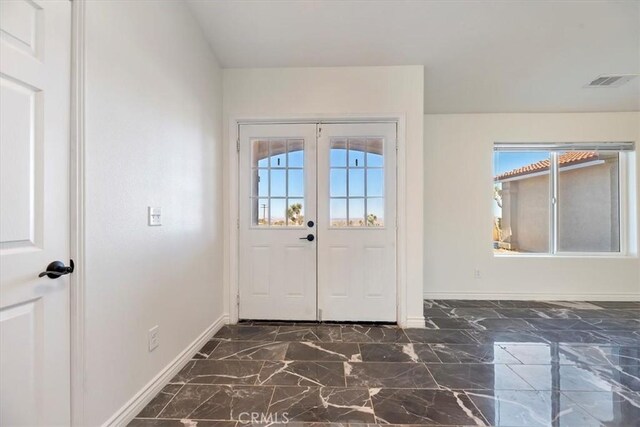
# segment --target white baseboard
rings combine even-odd
[[[195,340],[148,383],[131,399],[107,421],[103,425],[103,427],[118,427],[125,426],[147,405],[193,356],[223,325],[228,324],[229,315],[226,314],[221,316],[212,324]]]
[[[640,294],[622,294],[600,293],[573,294],[553,293],[477,293],[455,292],[424,292],[423,299],[451,299],[484,300],[540,300],[557,301],[561,300],[568,301],[640,301]]]
[[[406,321],[406,323],[404,327],[409,328],[425,328],[425,320],[424,316],[414,316],[412,317],[408,317]]]

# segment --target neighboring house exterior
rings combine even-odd
[[[594,152],[570,152],[559,155],[558,206],[558,250],[569,252],[610,252],[619,250],[620,219],[619,208],[619,162],[617,154],[606,154]],[[502,216],[499,220],[497,233],[499,237],[497,244],[499,248],[520,252],[540,252],[545,253],[549,251],[549,220],[550,212],[549,193],[549,160],[545,160],[495,176],[494,181],[500,192],[502,208]]]

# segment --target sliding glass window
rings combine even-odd
[[[622,249],[623,225],[622,210],[624,193],[623,164],[627,152],[634,151],[634,143],[517,144],[509,143],[495,143],[494,148],[493,193],[493,245],[495,254],[593,254],[620,253]]]

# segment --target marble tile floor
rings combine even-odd
[[[427,300],[424,304],[426,329],[403,329],[386,325],[329,324],[273,322],[246,322],[222,328],[139,414],[129,425],[136,427],[166,426],[235,427],[252,424],[312,427],[357,425],[538,426],[640,426],[640,302],[578,302]]]

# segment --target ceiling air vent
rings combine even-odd
[[[617,87],[626,83],[636,77],[638,75],[632,74],[625,74],[621,75],[601,75],[599,76],[584,87],[595,88]]]

